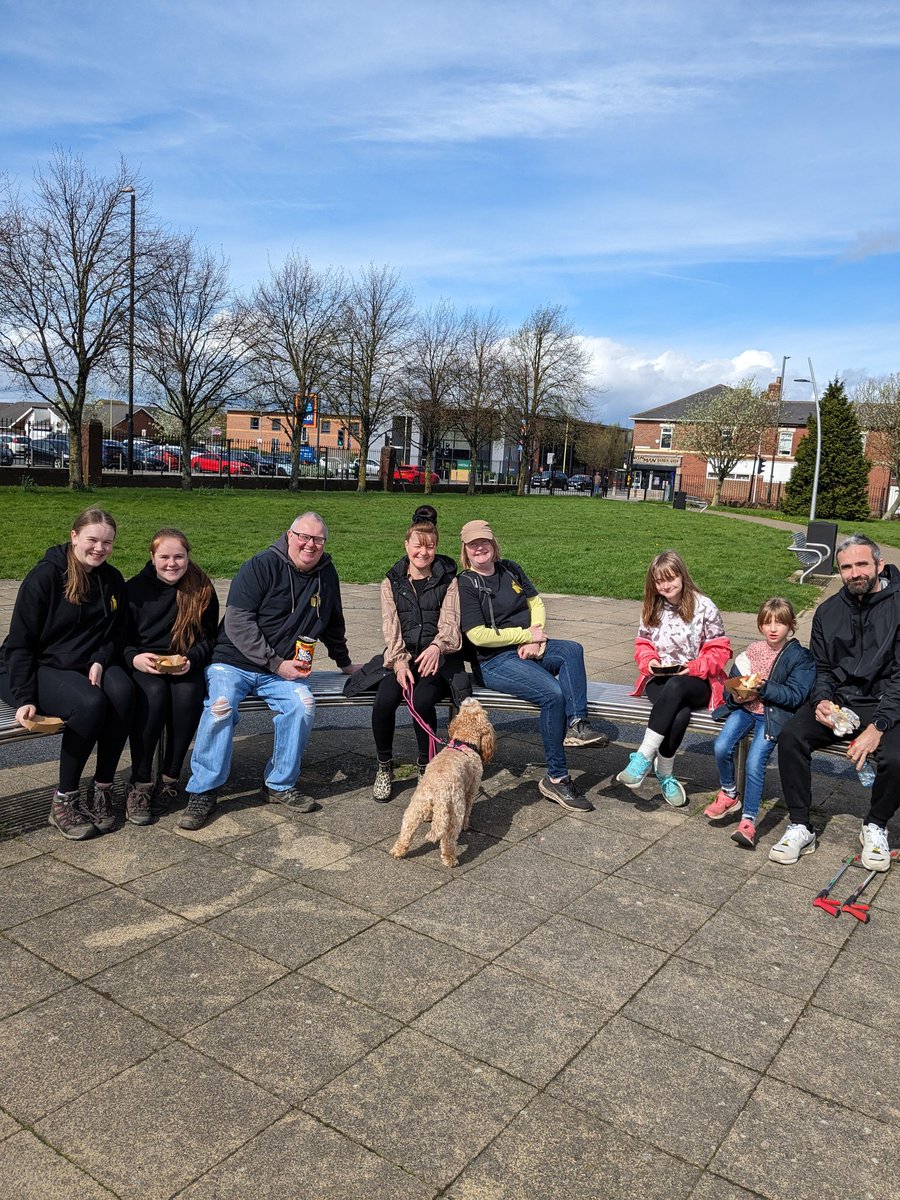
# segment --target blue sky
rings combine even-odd
[[[537,303],[562,303],[592,351],[598,415],[610,420],[749,373],[767,384],[790,354],[787,378],[807,374],[808,355],[822,384],[837,373],[849,381],[900,369],[898,162],[900,5],[872,0],[633,0],[623,3],[402,0],[284,3],[231,1],[6,3],[0,49],[0,166],[25,182],[59,145],[74,150],[99,172],[112,172],[121,154],[152,189],[155,213],[227,255],[237,287],[248,288],[294,247],[317,264],[355,269],[370,261],[398,267],[422,308],[444,296],[462,306],[493,307],[514,325]],[[785,395],[805,399],[810,389],[789,383]]]

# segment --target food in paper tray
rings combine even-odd
[[[763,681],[760,674],[756,672],[750,672],[750,674],[733,677],[725,682],[725,687],[730,693],[733,699],[741,702],[755,698],[757,690]]]
[[[180,672],[187,661],[185,656],[177,654],[159,656],[156,661],[156,668],[158,672],[163,674]]]
[[[58,732],[63,728],[64,722],[62,718],[51,716],[35,715],[35,717],[23,720],[22,725],[31,732],[39,734],[54,734]]]

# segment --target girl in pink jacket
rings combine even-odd
[[[645,694],[653,706],[644,738],[617,779],[636,791],[653,769],[665,801],[676,808],[687,804],[686,791],[674,775],[674,758],[686,731],[692,710],[704,707],[714,708],[723,701],[724,668],[732,653],[720,613],[712,601],[697,590],[680,555],[671,550],[658,554],[651,563],[645,581],[642,616],[635,645],[635,657],[640,673],[633,695]]]

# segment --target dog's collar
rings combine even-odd
[[[459,751],[469,750],[479,757],[481,757],[480,750],[475,744],[453,738],[448,743],[448,747]]]

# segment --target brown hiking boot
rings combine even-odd
[[[167,780],[160,776],[157,782],[153,798],[153,810],[158,814],[164,813],[177,804],[181,794],[178,782],[173,780]]]
[[[106,832],[112,829],[116,821],[116,815],[114,809],[114,785],[99,786],[94,782],[88,785],[86,801],[83,806],[83,810],[99,832]]]
[[[179,828],[191,831],[195,831],[201,828],[217,806],[217,796],[215,792],[188,794],[188,802],[178,823]]]
[[[153,790],[153,785],[149,783],[138,784],[132,783],[127,787],[126,798],[126,819],[137,825],[148,825],[152,819],[152,810],[151,805]]]
[[[71,840],[82,840],[95,836],[97,830],[94,824],[79,807],[79,791],[64,793],[56,791],[52,799],[50,812],[48,816],[48,823],[57,828],[62,835]]]

